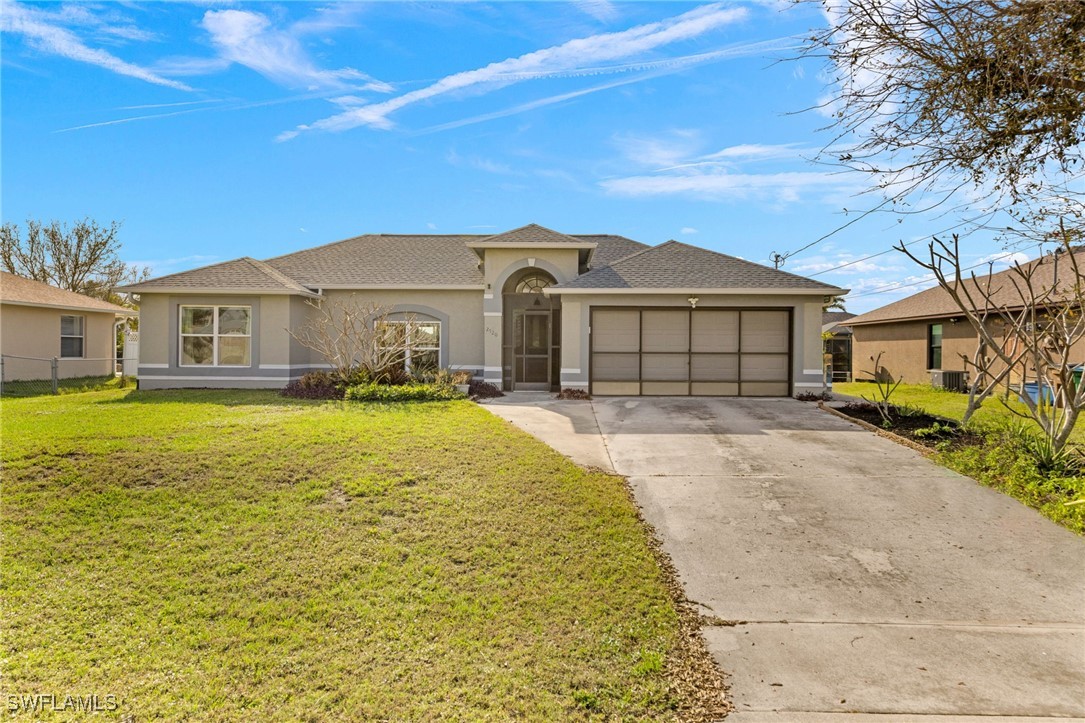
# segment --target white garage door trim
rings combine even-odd
[[[777,307],[702,307],[695,309],[671,306],[591,306],[589,320],[589,374],[590,394],[602,396],[654,396],[659,395],[692,396],[789,396],[792,390],[793,332],[793,309]]]

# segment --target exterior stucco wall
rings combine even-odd
[[[65,310],[9,304],[2,304],[0,308],[0,353],[6,356],[31,357],[35,360],[4,358],[4,381],[43,379],[51,379],[51,361],[42,361],[58,357],[58,376],[62,378],[109,375],[115,368],[116,345],[113,328],[118,317],[109,312]],[[84,316],[84,352],[82,358],[61,358],[60,316]]]
[[[976,350],[977,336],[970,324],[962,320],[952,324],[948,318],[942,319],[897,322],[884,324],[860,325],[853,327],[852,368],[853,380],[872,380],[875,371],[873,359],[881,352],[880,368],[895,380],[903,379],[905,383],[930,384],[930,371],[927,364],[928,356],[928,331],[930,324],[941,323],[943,331],[942,356],[941,369],[946,370],[964,370],[965,366],[959,355],[972,356]]]
[[[548,272],[559,283],[577,278],[579,268],[579,253],[578,249],[532,248],[517,249],[499,248],[484,249],[484,274],[487,287],[483,296],[484,334],[484,377],[486,381],[498,386],[502,386],[503,344],[504,327],[503,320],[504,309],[503,287],[509,279],[529,268],[535,268]],[[564,347],[566,333],[563,316],[562,334],[563,360],[567,357]]]
[[[872,358],[882,351],[881,366],[894,380],[901,379],[906,383],[930,384],[930,371],[927,367],[928,329],[930,324],[941,323],[943,329],[942,370],[967,370],[961,355],[972,358],[976,351],[979,336],[965,319],[953,323],[947,318],[891,322],[882,324],[858,325],[853,327],[852,368],[854,380],[872,380],[874,368]],[[1071,360],[1085,364],[1085,338],[1074,345]],[[994,337],[1006,344],[1005,335],[996,332]],[[1010,380],[1012,384],[1019,381],[1019,374],[1014,373]],[[1034,371],[1030,366],[1028,372],[1031,379]]]
[[[484,358],[483,348],[484,344],[483,303],[482,292],[475,290],[389,290],[327,291],[325,295],[330,301],[349,298],[352,293],[359,304],[371,303],[378,304],[392,315],[403,314],[413,314],[435,318],[442,323],[441,334],[441,366],[446,367],[482,370]]]
[[[787,308],[792,310],[792,378],[795,393],[823,387],[821,326],[822,298],[817,296],[748,295],[699,295],[697,308]],[[589,379],[590,331],[591,307],[596,306],[648,306],[689,308],[688,294],[567,294],[562,294],[563,352],[561,383],[563,387],[587,388]]]
[[[147,389],[190,387],[238,388],[279,388],[308,371],[327,368],[326,362],[291,336],[287,329],[299,329],[311,322],[317,312],[302,297],[281,295],[245,296],[223,295],[166,295],[144,294],[141,301],[140,387]],[[327,290],[328,300],[345,300],[353,294],[359,304],[372,303],[382,306],[393,315],[414,314],[435,318],[442,323],[441,366],[481,370],[483,363],[483,335],[482,296],[481,291],[433,290]],[[204,305],[244,305],[252,307],[251,365],[247,367],[179,366],[179,306]]]

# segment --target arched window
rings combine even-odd
[[[515,293],[541,293],[543,289],[552,286],[554,282],[549,276],[538,273],[533,273],[525,276],[518,282],[515,288]]]

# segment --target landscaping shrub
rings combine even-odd
[[[939,458],[945,465],[982,483],[1012,496],[1079,534],[1085,534],[1085,505],[1067,505],[1085,496],[1085,469],[1082,465],[1081,449],[1071,447],[1067,456],[1053,458],[1043,452],[1043,439],[1021,425],[1007,425],[1001,429],[989,431],[981,445],[946,449],[939,454]]]
[[[344,395],[344,387],[339,384],[334,376],[326,372],[319,371],[307,373],[298,379],[291,382],[280,391],[283,396],[302,399],[342,399]]]
[[[400,402],[415,401],[445,401],[465,398],[453,387],[441,384],[414,382],[396,385],[379,384],[372,382],[356,385],[346,388],[345,399],[351,401]]]
[[[504,393],[496,385],[478,380],[474,380],[470,382],[469,391],[469,396],[478,399],[485,399],[503,397]]]
[[[591,398],[587,391],[583,389],[566,388],[561,390],[557,397],[558,399],[569,400],[590,400]]]
[[[833,399],[832,395],[826,391],[820,392],[801,392],[795,395],[795,399],[806,402],[823,401],[832,401]]]

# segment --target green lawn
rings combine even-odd
[[[695,718],[709,699],[702,692],[720,684],[683,609],[678,609],[622,479],[583,471],[537,441],[469,402],[382,405],[288,401],[270,392],[140,392],[128,390],[3,401],[2,604],[3,689],[6,694],[114,695],[136,720],[633,719]]]
[[[891,402],[918,407],[931,414],[957,420],[961,420],[967,405],[967,395],[919,384],[901,384],[891,396]],[[998,398],[988,398],[972,418],[977,425],[990,427],[999,425],[1007,420],[1016,418]],[[858,397],[877,398],[876,384],[861,382],[844,383],[833,382],[833,393]],[[1080,420],[1072,435],[1075,440],[1085,442],[1085,426]],[[1025,406],[1015,399],[1011,398],[1009,404],[1022,412],[1026,411]]]
[[[1022,420],[1011,412],[997,399],[988,399],[973,417],[975,428],[982,433],[982,444],[959,447],[948,445],[934,456],[935,461],[1015,498],[1056,522],[1085,536],[1085,505],[1070,504],[1085,498],[1085,476],[1076,471],[1059,471],[1041,466],[1033,454],[1022,449],[1019,428],[1039,430],[1033,423]],[[914,406],[934,415],[960,420],[967,405],[967,395],[921,385],[901,385],[890,397],[893,404]],[[832,393],[877,398],[877,389],[873,383],[834,383]],[[1071,437],[1072,442],[1085,443],[1085,424],[1080,417]],[[1026,409],[1020,402],[1010,401],[1019,411]]]
[[[113,374],[90,376],[58,379],[58,394],[64,394],[124,388],[125,386],[134,385],[134,379],[119,377]],[[26,380],[5,381],[0,392],[4,397],[22,397],[48,395],[52,393],[52,383],[50,379]]]

